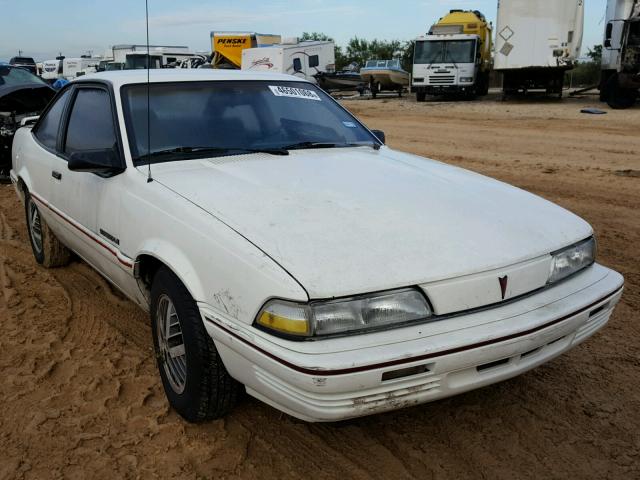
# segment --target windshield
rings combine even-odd
[[[414,60],[414,64],[453,63],[474,63],[475,48],[476,40],[450,40],[448,41],[422,41],[416,42]]]
[[[0,66],[0,86],[18,86],[28,84],[37,84],[48,85],[43,80],[23,68],[6,66]]]
[[[392,60],[370,60],[365,63],[365,68],[400,68],[400,63],[398,59],[394,59]]]
[[[306,82],[258,81],[214,81],[210,82],[183,82],[150,84],[149,116],[152,162],[185,159],[184,154],[157,158],[153,154],[179,148],[183,154],[188,148],[202,152],[190,152],[188,158],[226,155],[248,150],[265,150],[299,148],[312,148],[317,144],[336,147],[357,144],[378,145],[377,139],[352,116],[319,88]],[[131,153],[136,165],[148,163],[147,114],[147,84],[123,86],[122,97]],[[218,149],[218,153],[207,152],[205,148]]]

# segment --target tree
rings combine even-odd
[[[597,64],[600,65],[602,61],[603,46],[601,45],[595,45],[592,50],[590,47],[588,50],[587,57],[591,58],[592,62]]]
[[[597,44],[593,49],[589,48],[586,55],[590,60],[586,62],[579,62],[574,69],[567,72],[566,78],[566,82],[576,87],[585,87],[599,84],[601,74],[602,46]]]
[[[335,41],[331,37],[323,33],[319,32],[303,32],[301,38],[300,36],[300,41]]]

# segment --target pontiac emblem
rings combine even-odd
[[[507,274],[506,276],[500,277],[498,278],[501,290],[501,295],[503,300],[504,300],[507,288],[508,278]]]

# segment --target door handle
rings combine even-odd
[[[63,175],[59,172],[54,170],[51,174],[53,178],[58,179],[56,180],[61,180],[62,176]]]

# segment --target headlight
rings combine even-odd
[[[473,77],[460,77],[460,82],[463,83],[469,83],[473,82]]]
[[[335,334],[368,330],[401,324],[430,317],[432,312],[423,294],[417,290],[405,289],[375,294],[328,301],[320,301],[301,304],[280,300],[268,301],[258,315],[255,322],[258,326],[284,335],[302,337],[323,336]]]
[[[596,244],[595,240],[592,236],[591,238],[557,252],[552,253],[552,258],[550,273],[548,283],[554,283],[567,277],[590,265],[595,261],[596,249]]]

